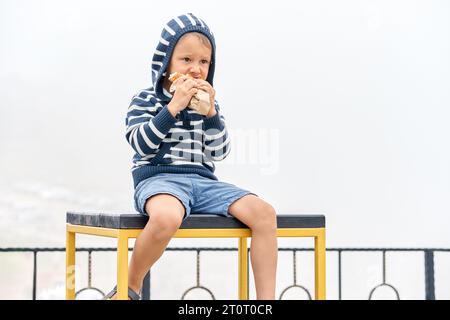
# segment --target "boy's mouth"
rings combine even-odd
[[[198,75],[189,74],[189,76],[195,79],[201,79],[201,77],[202,76]]]

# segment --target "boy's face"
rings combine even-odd
[[[211,62],[211,49],[204,44],[198,36],[190,34],[188,34],[180,40],[175,47],[168,68],[168,77],[171,73],[176,72],[189,75],[197,79],[206,80]]]

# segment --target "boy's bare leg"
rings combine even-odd
[[[128,284],[131,289],[138,293],[140,291],[144,277],[154,263],[160,258],[174,234],[178,229],[181,224],[185,213],[185,209],[181,202],[176,197],[166,194],[159,194],[152,197],[146,202],[145,209],[150,217],[148,222],[145,227],[136,240],[129,266],[129,272]]]
[[[255,283],[257,300],[275,300],[276,276],[278,250],[276,232],[276,212],[272,206],[254,195],[246,195],[229,206],[229,213],[247,225],[252,230],[251,249],[250,247],[251,260]]]

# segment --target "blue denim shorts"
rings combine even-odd
[[[191,214],[213,214],[225,216],[229,216],[228,209],[231,204],[242,197],[249,194],[257,195],[254,193],[236,186],[232,184],[207,178],[200,175],[191,173],[187,174],[173,173],[160,173],[142,181],[136,186],[134,197],[134,204],[136,211],[144,215],[148,215],[145,211],[145,203],[151,197],[158,194],[169,194],[174,196],[180,200],[185,209],[184,220]]]

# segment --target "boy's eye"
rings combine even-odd
[[[190,60],[190,58],[186,57],[182,59],[186,62],[189,62]]]
[[[209,63],[209,61],[204,59],[203,61],[202,59],[202,63],[207,64]]]

